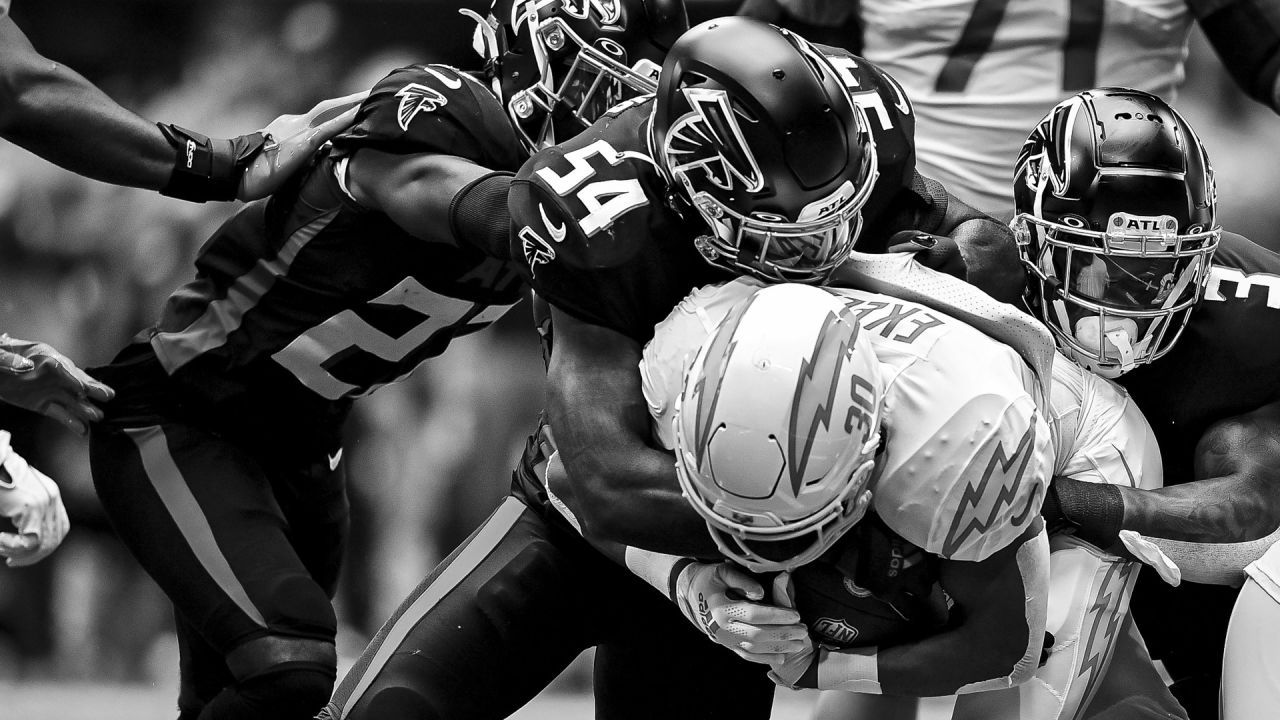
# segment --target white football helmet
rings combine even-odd
[[[880,440],[883,388],[879,364],[852,310],[837,296],[819,287],[782,283],[760,289],[733,308],[703,344],[686,377],[673,417],[678,477],[686,497],[705,520],[718,548],[729,558],[758,573],[789,570],[818,558],[864,515],[870,501],[869,485]]]

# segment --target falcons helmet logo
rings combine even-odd
[[[407,131],[410,123],[417,113],[433,111],[447,104],[447,98],[437,90],[417,83],[410,83],[396,93],[400,100],[398,111],[398,123],[402,130]]]
[[[743,136],[740,121],[757,122],[733,110],[726,91],[701,88],[683,88],[682,91],[693,110],[675,122],[668,136],[665,149],[673,174],[686,175],[699,168],[716,187],[730,191],[741,186],[746,192],[759,192],[764,186],[763,175]]]

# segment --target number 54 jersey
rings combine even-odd
[[[139,338],[148,344],[125,350],[128,357],[153,354],[164,373],[204,407],[239,408],[239,414],[259,414],[318,423],[341,416],[352,399],[405,376],[425,359],[441,353],[452,338],[485,327],[520,299],[524,287],[507,262],[491,257],[482,249],[412,237],[382,213],[362,206],[345,189],[348,159],[363,147],[394,154],[440,154],[464,157],[490,169],[514,171],[526,156],[492,91],[465,73],[443,65],[416,65],[395,70],[375,86],[360,108],[355,125],[334,139],[332,150],[319,152],[311,169],[294,178],[270,198],[247,205],[216,231],[196,258],[196,278],[169,296],[158,323]]]

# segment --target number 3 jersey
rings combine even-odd
[[[442,352],[453,337],[477,330],[497,318],[522,296],[523,285],[509,265],[479,249],[414,238],[381,213],[364,208],[345,190],[347,160],[362,147],[395,154],[437,153],[464,157],[490,169],[514,171],[526,156],[493,93],[465,73],[439,64],[398,68],[377,84],[361,107],[355,125],[333,140],[331,150],[319,152],[310,170],[293,178],[270,198],[247,205],[217,230],[197,254],[195,279],[169,296],[158,323],[142,335],[166,375],[177,381],[187,397],[205,406],[321,423],[342,416],[352,399],[405,376],[424,360]],[[124,354],[135,358],[146,351],[135,346]]]
[[[521,261],[535,292],[552,305],[584,321],[615,330],[642,344],[652,335],[653,327],[691,288],[731,277],[728,272],[707,263],[695,248],[694,238],[709,231],[692,208],[682,215],[670,206],[670,191],[650,152],[648,140],[652,98],[614,109],[573,140],[537,153],[516,175],[509,197],[513,226],[511,256]],[[881,177],[863,212],[867,225],[859,241],[860,250],[877,251],[894,231],[911,228],[929,231],[945,209],[945,191],[914,173],[912,108],[895,82],[876,67],[840,49],[822,49],[847,84],[853,100],[865,108],[872,125]]]

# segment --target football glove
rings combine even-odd
[[[740,567],[730,562],[712,563],[691,562],[680,571],[674,583],[673,598],[687,619],[716,642],[730,649],[746,660],[763,664],[777,663],[790,654],[798,652],[809,642],[807,628],[800,623],[799,613],[794,610],[763,603],[764,591],[762,584]]]
[[[31,466],[9,446],[9,433],[0,430],[0,515],[12,520],[17,533],[0,532],[0,557],[4,557],[9,566],[16,567],[34,564],[53,552],[59,545],[69,530],[69,521],[57,486],[45,475]]]
[[[816,646],[807,634],[797,651],[780,656],[771,666],[769,677],[776,684],[793,689],[841,690],[877,694],[881,692],[878,675],[878,649],[874,647],[833,650]],[[772,587],[772,598],[784,607],[795,607],[794,591],[789,572],[783,572],[775,576]]]
[[[88,423],[100,420],[103,413],[93,404],[110,400],[115,394],[109,387],[93,379],[66,357],[46,344],[21,340],[0,334],[0,400],[47,416],[83,435],[87,430]]]

